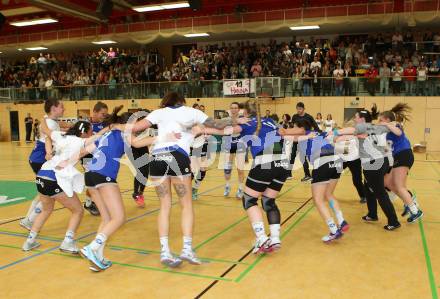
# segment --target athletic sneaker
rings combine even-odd
[[[138,207],[145,207],[144,196],[142,194],[138,194],[140,195],[136,195],[134,198],[135,202],[136,203]]]
[[[312,177],[310,176],[304,176],[301,180],[301,182],[308,182],[312,180]]]
[[[225,186],[224,192],[224,196],[227,197],[229,196],[231,188],[229,187],[231,186]]]
[[[89,245],[83,247],[80,251],[81,256],[86,259],[90,261],[91,265],[92,266],[96,269],[98,269],[101,271],[107,269],[103,263],[102,262],[96,255],[94,251],[91,249]]]
[[[31,242],[27,240],[26,240],[23,245],[22,248],[23,251],[29,251],[33,249],[38,248],[41,244],[36,241]]]
[[[254,245],[254,249],[252,251],[253,254],[260,254],[272,252],[273,250],[270,246],[270,238],[266,236],[257,239]]]
[[[273,251],[277,251],[281,249],[281,240],[278,238],[272,238],[271,236],[269,246],[272,250]]]
[[[412,223],[416,221],[416,220],[420,218],[424,215],[422,211],[421,210],[417,210],[419,211],[415,214],[412,214],[412,212],[409,218],[407,220],[408,223]]]
[[[367,222],[374,222],[378,221],[378,220],[377,216],[376,218],[371,217],[367,215],[365,216],[363,216],[362,219]]]
[[[202,263],[202,261],[198,258],[193,250],[189,251],[190,250],[182,250],[182,252],[180,256],[180,259],[184,260],[188,262],[193,265],[201,265]]]
[[[359,202],[362,204],[366,203],[367,201],[366,197],[361,197]]]
[[[181,265],[182,264],[182,260],[178,257],[173,255],[169,252],[161,252],[160,256],[160,260],[163,265],[173,268],[175,268]]]
[[[193,187],[192,190],[192,200],[197,200],[198,198],[198,189]]]
[[[33,223],[26,217],[22,219],[21,219],[19,223],[20,225],[21,226],[29,231],[31,230]]]
[[[79,249],[78,248],[75,241],[73,240],[68,240],[70,241],[63,240],[63,241],[60,247],[59,248],[60,251],[73,254],[77,254],[79,253]]]
[[[384,229],[390,231],[394,230],[402,226],[401,225],[400,223],[396,223],[398,224],[391,225],[389,224],[384,226]]]
[[[349,224],[344,220],[340,225],[339,229],[344,233],[348,231],[349,229]]]
[[[322,238],[322,240],[323,242],[328,244],[329,243],[342,237],[343,235],[342,231],[338,229],[335,234],[331,233],[331,232],[327,235]]]
[[[236,198],[238,199],[242,199],[244,195],[244,191],[240,188],[239,188],[236,193]]]
[[[101,262],[105,267],[105,269],[107,269],[112,266],[112,262],[111,261],[104,258],[101,261]],[[100,272],[101,270],[91,263],[90,264],[89,269],[94,272]]]
[[[95,216],[99,216],[100,214],[98,209],[95,203],[92,201],[88,207],[87,202],[84,203],[84,209],[85,209],[89,211],[91,215]]]

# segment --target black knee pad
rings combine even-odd
[[[271,212],[269,211],[277,210],[278,208],[275,202],[275,200],[274,198],[270,198],[263,195],[261,201],[263,209],[266,212]]]
[[[264,196],[263,196],[261,201],[262,201],[263,208],[267,215],[268,223],[271,224],[280,224],[281,219],[280,212],[275,202],[275,199]]]
[[[256,206],[258,201],[258,198],[253,197],[245,193],[242,199],[243,204],[243,208],[246,210],[253,206]]]

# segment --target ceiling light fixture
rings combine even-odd
[[[289,27],[290,29],[294,31],[303,30],[311,30],[320,29],[320,26],[318,25],[310,25],[306,26],[295,26]]]
[[[58,22],[58,20],[51,18],[45,18],[41,19],[28,20],[12,22],[11,21],[10,25],[18,27],[30,26],[37,25],[53,23]]]
[[[188,34],[185,34],[184,36],[189,38],[194,37],[204,37],[211,36],[207,33],[192,33]]]
[[[117,43],[116,41],[110,40],[104,40],[100,41],[95,41],[91,43],[98,45],[113,44]]]
[[[163,10],[169,9],[186,8],[190,7],[189,2],[187,1],[182,1],[180,2],[176,2],[159,4],[140,6],[136,6],[131,8],[138,12],[147,12]]]

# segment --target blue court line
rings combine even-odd
[[[0,267],[0,270],[3,270],[10,267],[15,265],[26,261],[44,254],[55,250],[59,248],[59,244],[58,246],[54,247],[48,249],[35,254],[18,260]],[[97,232],[93,232],[88,234],[87,234],[77,239],[77,241],[95,234]]]
[[[0,267],[0,271],[5,269],[26,261],[31,259],[37,257],[55,250],[59,248],[59,246],[56,246],[27,257],[18,260]],[[158,211],[161,209],[159,208],[154,210],[153,210],[140,215],[129,219],[124,223],[126,223],[130,222]],[[81,240],[97,233],[94,231],[78,238],[75,240]],[[224,185],[222,183],[222,185],[212,188],[201,193],[199,194],[204,194],[214,190]],[[173,202],[172,205],[176,204],[178,202]],[[22,235],[16,234],[14,234],[20,236]],[[7,233],[3,233],[1,234],[5,234]]]

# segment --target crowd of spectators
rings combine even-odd
[[[293,37],[291,42],[278,42],[272,39],[264,44],[246,41],[195,46],[188,52],[178,52],[171,66],[165,65],[163,58],[158,51],[128,50],[110,49],[106,51],[102,49],[98,52],[66,54],[42,54],[37,58],[33,57],[27,62],[3,63],[0,75],[0,86],[6,88],[14,88],[17,95],[30,99],[61,95],[74,100],[86,97],[102,99],[119,97],[126,98],[141,98],[155,96],[161,96],[171,89],[178,91],[189,97],[209,97],[222,95],[222,80],[273,76],[282,78],[282,94],[288,96],[353,95],[363,93],[373,95],[440,95],[440,33],[413,31],[401,32],[338,36],[332,39],[314,38],[301,39]]]

